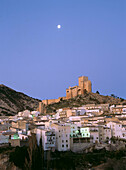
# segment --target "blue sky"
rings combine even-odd
[[[106,95],[114,94],[120,97],[126,98],[126,52],[126,0],[77,0],[26,0],[0,0],[0,84],[4,84],[14,89],[25,93],[33,97],[41,99],[52,98],[56,98],[60,96],[65,96],[65,90],[70,86],[78,85],[78,77],[82,75],[88,76],[92,83],[93,92],[99,91],[101,94]],[[57,30],[57,24],[61,24],[62,28]]]

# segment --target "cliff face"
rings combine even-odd
[[[35,99],[24,94],[20,92],[16,92],[16,91],[4,85],[0,85],[0,116],[6,115],[4,116],[13,115],[17,114],[17,112],[25,110],[25,109],[32,110],[36,109],[38,107],[39,101],[38,99]]]

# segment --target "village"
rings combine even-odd
[[[32,133],[36,134],[37,141],[39,145],[39,141],[42,136],[42,143],[44,151],[50,150],[53,151],[57,150],[58,151],[64,151],[83,152],[87,152],[94,148],[102,148],[104,147],[109,150],[111,144],[111,149],[117,149],[121,147],[125,148],[126,134],[126,105],[119,105],[99,104],[97,105],[93,104],[89,104],[78,108],[68,108],[58,109],[55,114],[49,115],[42,115],[37,111],[31,111],[26,110],[22,112],[19,112],[16,116],[2,117],[0,119],[0,145],[9,144],[12,146],[23,146],[28,144],[29,137]],[[120,145],[114,144],[112,139],[122,142]]]
[[[0,116],[0,145],[10,145],[14,147],[19,146],[23,146],[28,145],[29,136],[35,133],[37,141],[38,146],[41,138],[42,140],[43,151],[51,150],[53,153],[55,150],[60,151],[85,152],[90,152],[93,148],[98,149],[105,148],[109,150],[119,149],[123,147],[125,148],[126,136],[126,105],[120,105],[100,104],[87,104],[80,107],[76,107],[70,108],[71,107],[57,109],[54,113],[45,113],[45,106],[50,103],[57,102],[60,100],[53,99],[49,100],[43,100],[39,104],[38,110],[32,111],[26,110],[19,112],[14,116]],[[80,95],[84,95],[85,91],[90,92],[92,91],[91,81],[88,80],[88,77],[82,76],[78,78],[79,82],[79,86],[69,87],[70,90],[66,89],[66,98],[64,97],[65,100]]]

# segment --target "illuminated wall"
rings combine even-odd
[[[82,128],[80,128],[80,131],[75,124],[73,125],[71,125],[71,137],[79,137],[88,138],[86,137],[90,138],[90,132],[88,127]]]
[[[80,130],[82,138],[83,137],[90,137],[90,133],[89,128],[81,128]]]

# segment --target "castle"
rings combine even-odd
[[[92,85],[90,79],[89,81],[87,76],[82,76],[78,78],[79,85],[78,86],[70,87],[67,89],[66,90],[66,97],[60,97],[57,99],[51,99],[41,100],[43,101],[39,103],[39,111],[42,112],[43,108],[43,104],[46,105],[54,103],[56,103],[62,100],[66,100],[72,98],[73,98],[79,95],[82,95],[86,92],[84,91],[91,92],[92,92]]]
[[[78,78],[79,84],[79,86],[70,87],[67,89],[66,90],[66,99],[74,98],[75,97],[79,95],[83,95],[86,89],[87,92],[91,92],[92,90],[92,88],[91,81],[87,79],[89,78],[85,76],[82,76]]]

